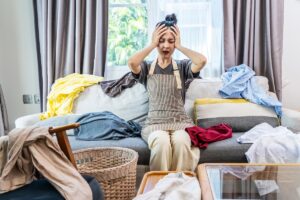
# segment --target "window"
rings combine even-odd
[[[208,59],[207,65],[201,73],[202,77],[219,77],[223,70],[222,53],[222,1],[218,0],[161,0],[157,1],[143,0],[114,0],[110,1],[109,14],[108,58],[108,64],[107,75],[116,77],[120,76],[129,70],[127,66],[127,61],[130,56],[147,45],[151,39],[154,28],[158,21],[162,21],[167,14],[174,13],[177,15],[179,28],[181,33],[181,41],[184,46],[204,54]],[[186,57],[178,51],[175,51],[174,56],[175,59],[182,59]],[[155,50],[149,55],[148,59],[152,60],[157,56]]]
[[[114,79],[119,77],[128,71],[129,71],[127,64],[128,58],[136,52],[140,50],[146,46],[148,38],[147,33],[148,35],[147,28],[148,20],[147,5],[146,0],[109,0],[109,22],[108,39],[107,60],[106,79]]]

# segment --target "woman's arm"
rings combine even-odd
[[[128,63],[128,65],[131,70],[134,74],[139,74],[141,70],[141,69],[140,65],[147,55],[154,49],[158,46],[159,42],[159,38],[164,34],[167,29],[168,28],[164,26],[166,25],[160,25],[162,26],[157,26],[152,35],[152,40],[151,44],[142,50],[138,52],[129,58]]]
[[[192,72],[195,73],[199,72],[205,65],[207,61],[206,57],[202,54],[187,48],[181,45],[180,34],[180,32],[178,26],[176,25],[174,29],[172,26],[172,30],[175,32],[172,32],[175,38],[175,48],[176,48],[189,58],[190,58],[193,64],[191,68]]]

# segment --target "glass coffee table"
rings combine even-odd
[[[202,200],[209,200],[213,199],[217,200],[222,199],[276,199],[293,200],[300,199],[300,164],[258,164],[236,163],[221,164],[202,164],[198,166],[198,178],[200,183],[202,196]]]

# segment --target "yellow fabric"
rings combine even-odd
[[[84,91],[85,88],[94,84],[96,84],[102,81],[103,77],[96,76],[92,75],[75,73],[59,79],[55,81],[47,98],[47,111],[39,116],[41,120],[43,120],[51,117],[64,115],[72,112],[74,100],[78,97],[80,92]]]
[[[194,105],[199,105],[210,104],[227,103],[248,103],[250,102],[244,99],[228,99],[212,98],[204,98],[202,99],[196,99],[194,103]]]
[[[250,102],[244,99],[230,99],[214,98],[203,98],[201,99],[196,99],[194,102],[194,123],[197,124],[197,111],[196,106],[201,105],[209,104],[213,104],[230,103],[248,103]]]

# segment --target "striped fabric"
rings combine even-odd
[[[207,99],[196,99],[194,105],[195,122],[198,126],[206,128],[222,123],[226,123],[230,125],[234,132],[240,132],[247,131],[252,128],[256,125],[264,122],[268,123],[273,126],[279,126],[279,120],[276,114],[273,109],[261,106],[247,101],[243,99],[227,99],[209,98]]]
[[[181,94],[181,88],[178,88],[178,80],[174,71],[174,75],[169,75],[155,74],[151,75],[151,70],[153,73],[155,65],[151,65],[151,68],[148,77],[148,81],[147,88],[149,95],[149,109],[148,116],[142,131],[142,135],[143,139],[147,141],[149,136],[151,132],[158,130],[182,130],[193,125],[192,119],[185,114],[184,106]],[[177,68],[177,64],[173,62],[173,67],[175,71]]]

